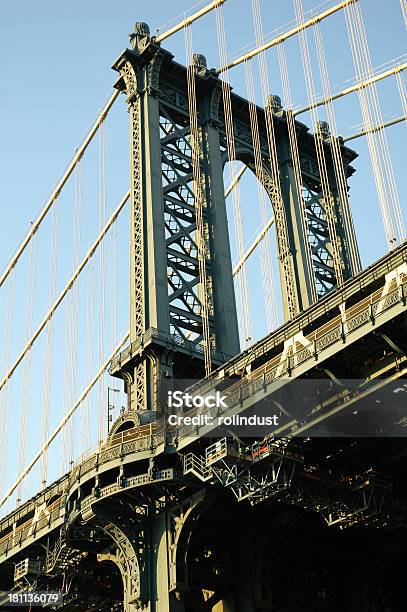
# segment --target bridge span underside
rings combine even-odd
[[[225,435],[197,427],[170,428],[162,417],[152,424],[113,431],[98,452],[82,457],[65,476],[0,521],[0,590],[16,592],[27,589],[65,591],[63,610],[187,612],[210,610],[217,612],[328,611],[396,611],[405,609],[402,569],[407,547],[405,377],[407,342],[406,311],[407,282],[406,243],[240,355],[195,386],[195,391],[226,390],[231,404],[224,414],[245,414],[266,400],[278,417],[278,424],[256,438],[230,432]],[[294,385],[325,381],[324,391],[305,402]],[[138,348],[134,347],[111,364],[113,374]]]

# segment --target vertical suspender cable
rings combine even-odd
[[[76,282],[71,289],[72,327],[71,362],[71,404],[77,394],[78,335],[79,315],[79,286]],[[82,199],[83,169],[83,162],[81,161],[77,168],[75,205],[74,218],[74,269],[78,268],[80,261],[81,227]],[[77,415],[71,420],[70,435],[70,465],[73,464],[75,451],[75,430]],[[102,129],[104,131],[105,125]]]
[[[289,109],[287,113],[287,121],[291,152],[292,150],[294,174],[298,201],[300,205],[301,221],[301,227],[304,241],[306,244],[306,255],[308,267],[311,274],[314,275],[314,271],[312,263],[311,245],[309,244],[307,232],[306,212],[304,199],[302,193],[302,182],[297,140],[295,126],[295,122],[292,114]],[[270,92],[265,52],[261,52],[258,56],[259,67],[260,71],[263,100],[266,107],[267,130],[270,153],[270,161],[275,156],[271,154],[273,146],[273,138],[272,133],[274,129],[273,119],[267,109],[267,98]],[[252,0],[252,11],[257,45],[262,46],[264,42],[264,35],[262,23],[261,10],[259,0]],[[316,286],[315,277],[310,284],[313,301],[317,300]],[[288,71],[286,70],[287,85],[286,92],[286,101],[291,104],[289,92]],[[280,58],[280,48],[285,43],[281,43],[278,47],[278,53]]]
[[[70,394],[70,346],[71,332],[70,305],[69,296],[65,311],[65,327],[64,350],[64,404],[69,406]],[[69,426],[62,429],[61,449],[60,447],[61,459],[61,470],[60,468],[61,475],[67,471],[68,463],[68,453]]]
[[[382,124],[383,120],[375,83],[369,86],[358,90],[361,107],[373,169],[389,249],[393,248],[405,238],[404,220],[402,214],[389,151],[385,131],[373,129],[376,124]],[[367,77],[373,74],[366,34],[361,10],[359,5],[352,5],[345,10],[345,14],[357,78],[360,82]]]
[[[379,163],[378,151],[375,139],[372,132],[373,122],[368,102],[370,93],[368,88],[361,88],[357,90],[365,129],[367,133],[367,140],[378,197],[387,241],[390,250],[395,244],[396,238],[388,202],[386,196],[383,175]],[[359,83],[363,81],[363,68],[358,36],[355,26],[353,13],[345,9],[345,17],[355,70],[356,78]]]
[[[31,394],[30,389],[32,353],[30,349],[24,364],[22,395],[22,408],[19,437],[19,450],[18,473],[21,473],[25,465],[26,457],[26,442]],[[33,330],[33,317],[36,283],[37,279],[36,274],[36,252],[37,240],[35,235],[30,243],[29,250],[28,281],[27,316],[27,322],[26,333],[27,337],[31,337]],[[23,485],[21,482],[17,490],[17,503],[26,496],[23,490]]]
[[[76,395],[78,362],[77,357],[78,323],[78,283],[74,283],[70,289],[66,310],[65,363],[64,392],[65,402],[66,406],[72,404]],[[82,199],[82,160],[78,165],[76,169],[74,185],[74,205],[73,238],[74,249],[73,260],[73,269],[76,270],[80,262],[80,222]],[[62,455],[62,474],[66,471],[73,460],[74,455],[75,437],[75,416],[64,429],[62,433],[62,443],[61,447]]]
[[[111,252],[110,257],[111,255],[111,287],[110,285],[111,302],[110,309],[112,321],[111,326],[112,333],[111,334],[111,345],[114,346],[117,342],[118,335],[117,324],[117,248],[116,250],[117,234],[116,225],[114,224],[111,234],[110,240]]]
[[[43,395],[42,436],[44,441],[48,438],[49,428],[52,387],[53,357],[54,323],[52,319],[47,322],[45,343],[44,360]],[[50,274],[49,297],[49,303],[52,304],[56,291],[56,282],[57,266],[58,244],[59,207],[53,207],[52,212],[51,246],[50,257]],[[46,451],[41,458],[40,477],[40,488],[44,487],[46,483],[48,474],[48,451]]]
[[[88,270],[87,297],[87,380],[91,379],[94,365],[94,279],[95,273],[93,259]],[[82,418],[82,453],[91,446],[91,436],[93,409],[93,396],[90,392],[86,398],[85,409],[81,412]]]
[[[230,183],[237,174],[236,167],[236,155],[232,109],[231,96],[231,92],[228,69],[226,69],[222,77],[222,95],[225,119],[227,150],[229,163]],[[245,266],[237,279],[237,296],[238,308],[240,315],[244,341],[245,348],[251,343],[252,337],[252,327],[248,286],[247,273]],[[238,182],[232,192],[232,203],[234,215],[234,223],[238,256],[240,261],[244,255],[244,224],[241,210],[240,187]],[[223,7],[218,6],[216,10],[217,35],[220,60],[221,65],[227,65],[227,53],[224,23]]]
[[[252,66],[251,59],[244,63],[245,68],[246,84],[249,103],[249,111],[256,173],[262,226],[266,225],[270,216],[267,205],[265,201],[264,182],[264,173],[263,162],[260,143],[260,136],[255,95]],[[277,326],[277,310],[273,272],[270,234],[268,232],[260,243],[260,259],[263,283],[263,288],[265,303],[265,307],[267,330],[269,332]]]
[[[104,244],[100,244],[99,259],[99,323],[98,327],[99,349],[99,362],[102,363],[104,356],[104,330],[105,308],[105,285],[104,278],[105,272],[104,265],[105,261],[104,252]],[[99,147],[99,214],[100,230],[103,226],[105,213],[105,199],[106,195],[105,174],[105,126],[100,130]],[[99,416],[98,427],[99,443],[103,441],[104,425],[104,375],[99,378],[98,384],[99,394],[99,410],[98,412]]]
[[[286,109],[286,116],[290,147],[292,158],[295,185],[297,193],[297,198],[300,206],[301,218],[301,225],[304,241],[307,247],[306,252],[307,266],[313,279],[310,283],[312,303],[318,299],[317,292],[315,275],[315,271],[312,259],[312,250],[309,238],[308,225],[306,215],[306,206],[303,192],[302,175],[298,144],[294,115],[292,109],[292,102],[287,62],[285,52],[284,41],[277,48],[281,78],[284,96],[284,105]]]
[[[193,61],[191,25],[186,25],[184,29],[187,59],[188,105],[189,103],[190,129],[190,139],[193,173],[193,185],[196,225],[196,240],[198,252],[199,273],[201,292],[200,298],[201,304],[201,315],[203,327],[203,342],[205,365],[205,373],[207,377],[211,372],[211,337],[209,323],[209,303],[208,282],[206,270],[207,237],[205,225],[203,217],[203,192],[204,186],[202,182],[201,169],[201,153],[200,136],[198,126],[198,114],[196,102],[195,73]]]
[[[406,235],[405,231],[404,220],[401,209],[393,168],[385,130],[379,130],[375,132],[375,136],[378,140],[380,145],[391,205],[391,210],[398,235],[397,237],[400,244]],[[373,76],[373,71],[367,37],[365,29],[361,7],[359,4],[353,7],[357,22],[360,35],[360,39],[365,59],[366,72],[369,76]],[[370,89],[374,112],[376,117],[375,124],[383,124],[383,118],[379,99],[375,82],[368,88]]]
[[[264,99],[266,128],[269,152],[269,157],[271,177],[273,185],[273,192],[271,196],[274,212],[279,252],[283,274],[282,282],[286,288],[287,308],[290,319],[299,313],[299,300],[294,283],[292,266],[290,259],[290,245],[285,207],[281,191],[280,172],[277,150],[277,146],[274,123],[273,113],[267,101],[269,93],[269,86],[266,62],[264,52],[260,50],[259,55],[259,65],[261,77],[262,94]],[[253,2],[252,6],[255,29],[256,39],[259,43],[259,49],[261,49],[264,38],[259,3]]]
[[[404,22],[407,29],[407,0],[400,0],[401,8],[403,14]]]
[[[11,273],[7,290],[7,299],[5,316],[4,341],[3,367],[6,372],[10,358],[13,336],[15,314],[14,310],[15,302],[15,288],[16,278],[15,269]],[[5,468],[7,457],[7,438],[10,403],[11,401],[12,390],[11,386],[2,389],[1,396],[0,427],[0,490],[3,489],[6,470]]]
[[[353,223],[351,218],[347,184],[345,173],[345,169],[340,145],[338,141],[337,134],[336,119],[333,104],[331,98],[331,89],[321,30],[318,22],[314,27],[314,33],[318,59],[323,87],[324,97],[327,99],[326,106],[331,135],[330,143],[332,154],[336,182],[341,203],[341,209],[347,234],[351,238],[347,242],[347,247],[349,250],[349,256],[352,263],[352,273],[356,274],[361,271],[361,264],[359,254],[356,245],[356,238]]]
[[[334,203],[330,188],[323,138],[318,120],[318,114],[315,99],[315,92],[310,54],[305,29],[299,31],[300,46],[306,84],[314,132],[314,137],[317,159],[321,182],[322,192],[324,202],[325,216],[328,227],[331,250],[332,262],[337,285],[341,286],[344,280],[339,238],[337,234],[334,207]],[[298,25],[304,21],[304,17],[302,5],[302,0],[294,0],[295,10]]]
[[[386,173],[388,178],[392,202],[392,208],[398,233],[398,240],[400,244],[406,237],[406,233],[405,220],[401,208],[390,152],[387,140],[387,135],[386,130],[378,130],[376,133],[382,147],[385,164]],[[358,15],[360,26],[365,48],[367,63],[370,75],[372,75],[373,71],[367,37],[365,29],[361,6],[359,4],[355,9]],[[378,119],[378,124],[383,125],[383,117],[379,98],[377,93],[376,84],[373,84],[372,91],[375,103],[376,112]]]
[[[277,323],[277,306],[275,292],[275,284],[273,276],[273,271],[271,257],[271,249],[270,234],[267,235],[261,245],[261,253],[263,250],[263,256],[269,259],[269,265],[270,269],[269,274],[270,278],[269,281],[271,297],[271,308],[274,313],[273,317],[275,326]],[[258,0],[252,0],[252,12],[257,46],[263,45],[264,40],[260,6]],[[258,54],[258,60],[263,101],[266,107],[267,97],[270,92],[269,87],[266,61],[264,53]],[[249,103],[251,117],[251,122],[256,121],[258,130],[257,113],[253,113],[255,106],[253,78],[252,81],[252,99]],[[264,173],[263,160],[260,153],[258,164],[261,164],[260,170],[261,174],[259,178],[264,185]],[[267,222],[269,216],[264,208],[263,225]],[[260,199],[262,208],[264,204],[264,197]],[[260,138],[255,138],[258,142],[260,150]],[[244,64],[248,67],[248,61]]]

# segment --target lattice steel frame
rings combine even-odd
[[[171,368],[172,355],[178,351],[173,345],[189,345],[194,361],[203,361],[203,298],[199,272],[197,231],[186,68],[174,62],[171,54],[151,40],[147,24],[138,23],[132,38],[132,50],[126,50],[113,66],[121,75],[116,87],[126,94],[130,114],[131,142],[131,342],[143,347],[124,374],[130,390],[130,409],[154,408],[157,404],[161,374],[165,367],[166,376],[178,375]],[[332,179],[332,200],[327,207],[323,202],[313,137],[302,124],[296,124],[309,235],[304,235],[304,223],[300,213],[301,197],[296,191],[285,113],[268,105],[266,111],[258,107],[259,139],[264,172],[261,178],[274,212],[284,312],[286,320],[292,319],[314,301],[316,277],[318,295],[322,296],[338,284],[338,270],[345,280],[356,271],[350,259],[348,244],[355,236],[346,236],[340,202]],[[211,350],[227,357],[240,352],[222,169],[227,161],[226,126],[219,78],[206,67],[203,56],[196,55],[195,62],[203,223],[208,312]],[[255,171],[254,151],[248,102],[231,93],[236,158]],[[274,127],[279,168],[277,173],[271,168],[265,112],[270,113]],[[166,349],[156,346],[153,330],[163,332],[174,339]],[[348,164],[357,155],[342,146],[347,165],[345,171],[349,175]],[[326,142],[328,174],[333,175],[329,146]],[[184,371],[183,379],[192,374]],[[312,257],[306,256],[311,247]]]
[[[199,346],[203,340],[202,319],[201,314],[203,309],[202,298],[202,288],[200,284],[195,203],[195,197],[193,189],[193,177],[190,126],[177,124],[177,119],[171,117],[171,109],[160,103],[161,158],[163,181],[163,194],[166,242],[168,294],[170,325],[170,332]],[[208,224],[206,199],[203,203],[204,243],[205,243],[207,285],[212,290],[210,263],[210,254],[208,242]],[[207,299],[209,306],[209,320],[211,344],[215,346],[213,300],[212,291],[208,292]]]

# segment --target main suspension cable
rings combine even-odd
[[[404,116],[397,117],[389,121],[379,124],[375,125],[368,129],[365,129],[350,135],[343,138],[344,143],[361,137],[369,133],[373,133],[386,128],[397,124],[402,122],[406,122],[407,127],[407,115],[402,115]]]
[[[186,17],[179,23],[174,26],[163,33],[153,37],[154,42],[159,43],[172,35],[185,28],[191,25],[195,21],[199,19],[210,12],[223,4],[227,0],[215,0],[192,15]]]
[[[231,62],[222,64],[221,67],[216,70],[216,74],[220,74],[236,66],[277,45],[304,30],[310,27],[351,4],[359,0],[344,0],[344,1],[314,16],[306,21],[299,23],[295,27],[271,40],[259,46],[253,50],[239,57]]]
[[[119,90],[114,91],[97,118],[94,124],[83,142],[76,151],[74,156],[67,169],[60,180],[37,218],[32,224],[29,231],[25,237],[3,272],[0,277],[0,287],[1,287],[20,258],[32,238],[39,228],[49,211],[55,203],[62,190],[65,185],[96,134],[119,95]]]
[[[0,391],[4,387],[13,374],[20,363],[44,329],[47,323],[53,316],[55,312],[88,262],[94,255],[98,247],[112,225],[116,220],[119,214],[124,207],[130,196],[130,192],[128,191],[108,220],[96,240],[90,248],[78,267],[65,286],[52,306],[44,317],[40,324],[12,365],[6,373],[0,383]]]
[[[375,83],[394,75],[399,76],[401,72],[407,69],[407,63],[393,65],[393,67],[361,81],[358,80],[357,83],[340,91],[335,94],[330,94],[320,99],[313,102],[313,106],[317,107],[328,104],[330,102],[334,101],[359,90],[367,87]],[[310,110],[311,106],[307,105],[294,111],[294,117]],[[320,26],[316,24],[315,28]]]
[[[0,508],[3,506],[19,485],[48,449],[51,444],[78,408],[107,369],[110,363],[123,346],[129,339],[130,335],[128,332],[122,339],[108,358],[102,365],[74,404],[64,416],[58,425],[44,443],[41,448],[28,465],[22,472],[12,486],[7,491],[0,502]]]

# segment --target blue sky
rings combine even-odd
[[[0,99],[0,200],[1,212],[0,269],[4,266],[43,205],[74,152],[110,94],[116,75],[109,67],[128,44],[128,35],[136,21],[146,21],[153,31],[166,29],[191,12],[191,4],[184,0],[115,3],[105,0],[63,3],[43,0],[0,3],[1,94]],[[53,363],[49,418],[51,428],[95,369],[101,354],[107,354],[128,325],[127,214],[122,215],[116,231],[117,271],[112,275],[113,240],[105,245],[102,260],[98,254],[90,273],[85,273],[71,311],[63,309],[53,328],[53,351],[47,353],[43,339],[33,353],[31,369],[27,460],[41,444],[41,411],[47,388],[43,375],[50,359]],[[106,218],[128,187],[128,117],[123,99],[118,100],[104,129],[106,164],[105,201],[101,208],[99,172],[101,141],[98,136],[82,164],[82,179],[72,179],[58,202],[53,220],[59,231],[53,251],[50,238],[51,215],[36,239],[35,294],[31,308],[34,326],[41,319],[50,301],[50,260],[56,259],[57,273],[55,291],[60,289],[98,232],[101,211]],[[354,164],[357,172],[350,182],[351,202],[363,264],[368,265],[387,251],[366,141],[362,137],[351,144],[360,155]],[[399,0],[361,0],[374,68],[405,54],[405,30]],[[27,293],[29,265],[28,252],[15,271],[15,299],[11,301],[11,326],[7,326],[6,315],[10,283],[0,289],[1,346],[0,367],[3,372],[8,333],[9,360],[19,352],[28,334]],[[335,92],[352,82],[354,73],[343,14],[337,14],[321,24],[332,86]],[[224,11],[229,53],[232,58],[255,45],[250,0],[226,0]],[[406,174],[405,125],[401,124],[386,131],[400,197],[405,215]],[[193,49],[206,55],[209,67],[219,66],[215,18],[212,13],[193,26]],[[283,32],[294,18],[293,1],[261,0],[264,33],[269,38],[276,29]],[[296,107],[308,103],[297,38],[286,43],[292,97]],[[255,182],[246,172],[241,188],[246,243],[250,241],[260,223]],[[21,367],[8,393],[2,396],[3,412],[8,414],[8,432],[17,433],[22,413],[24,377]],[[356,94],[338,101],[335,108],[339,132],[345,136],[358,130],[362,118]],[[403,113],[394,77],[377,85],[385,121]],[[271,92],[282,95],[276,50],[266,54]],[[88,440],[86,418],[78,414],[75,426],[75,454],[84,449]],[[185,37],[182,31],[162,44],[185,64]],[[93,423],[90,441],[96,441],[98,403],[105,400],[105,387],[95,392],[88,422]],[[243,67],[230,72],[234,91],[247,97]],[[250,292],[255,297],[260,284],[258,256],[250,263]],[[256,303],[253,314],[255,338],[264,334],[264,308]],[[15,476],[19,445],[2,469],[4,484]],[[330,7],[334,1],[303,0],[304,10]],[[60,464],[58,444],[52,456],[56,459],[48,477],[56,477]],[[75,246],[75,200],[79,211],[80,240]],[[70,311],[77,338],[72,338],[65,320]],[[97,321],[102,310],[106,329],[100,339]],[[322,91],[317,65],[314,76],[318,93]],[[82,205],[75,196],[75,183],[81,185]],[[34,472],[29,487],[37,488],[40,476]],[[258,67],[253,63],[259,105]],[[99,267],[102,262],[106,271],[101,282]],[[126,399],[120,393],[115,401],[120,406]],[[117,324],[112,326],[113,312],[117,311]],[[101,290],[104,295],[104,307],[99,306]],[[67,370],[73,380],[67,389]],[[312,32],[307,35],[313,50]],[[305,114],[301,121],[311,122]]]

